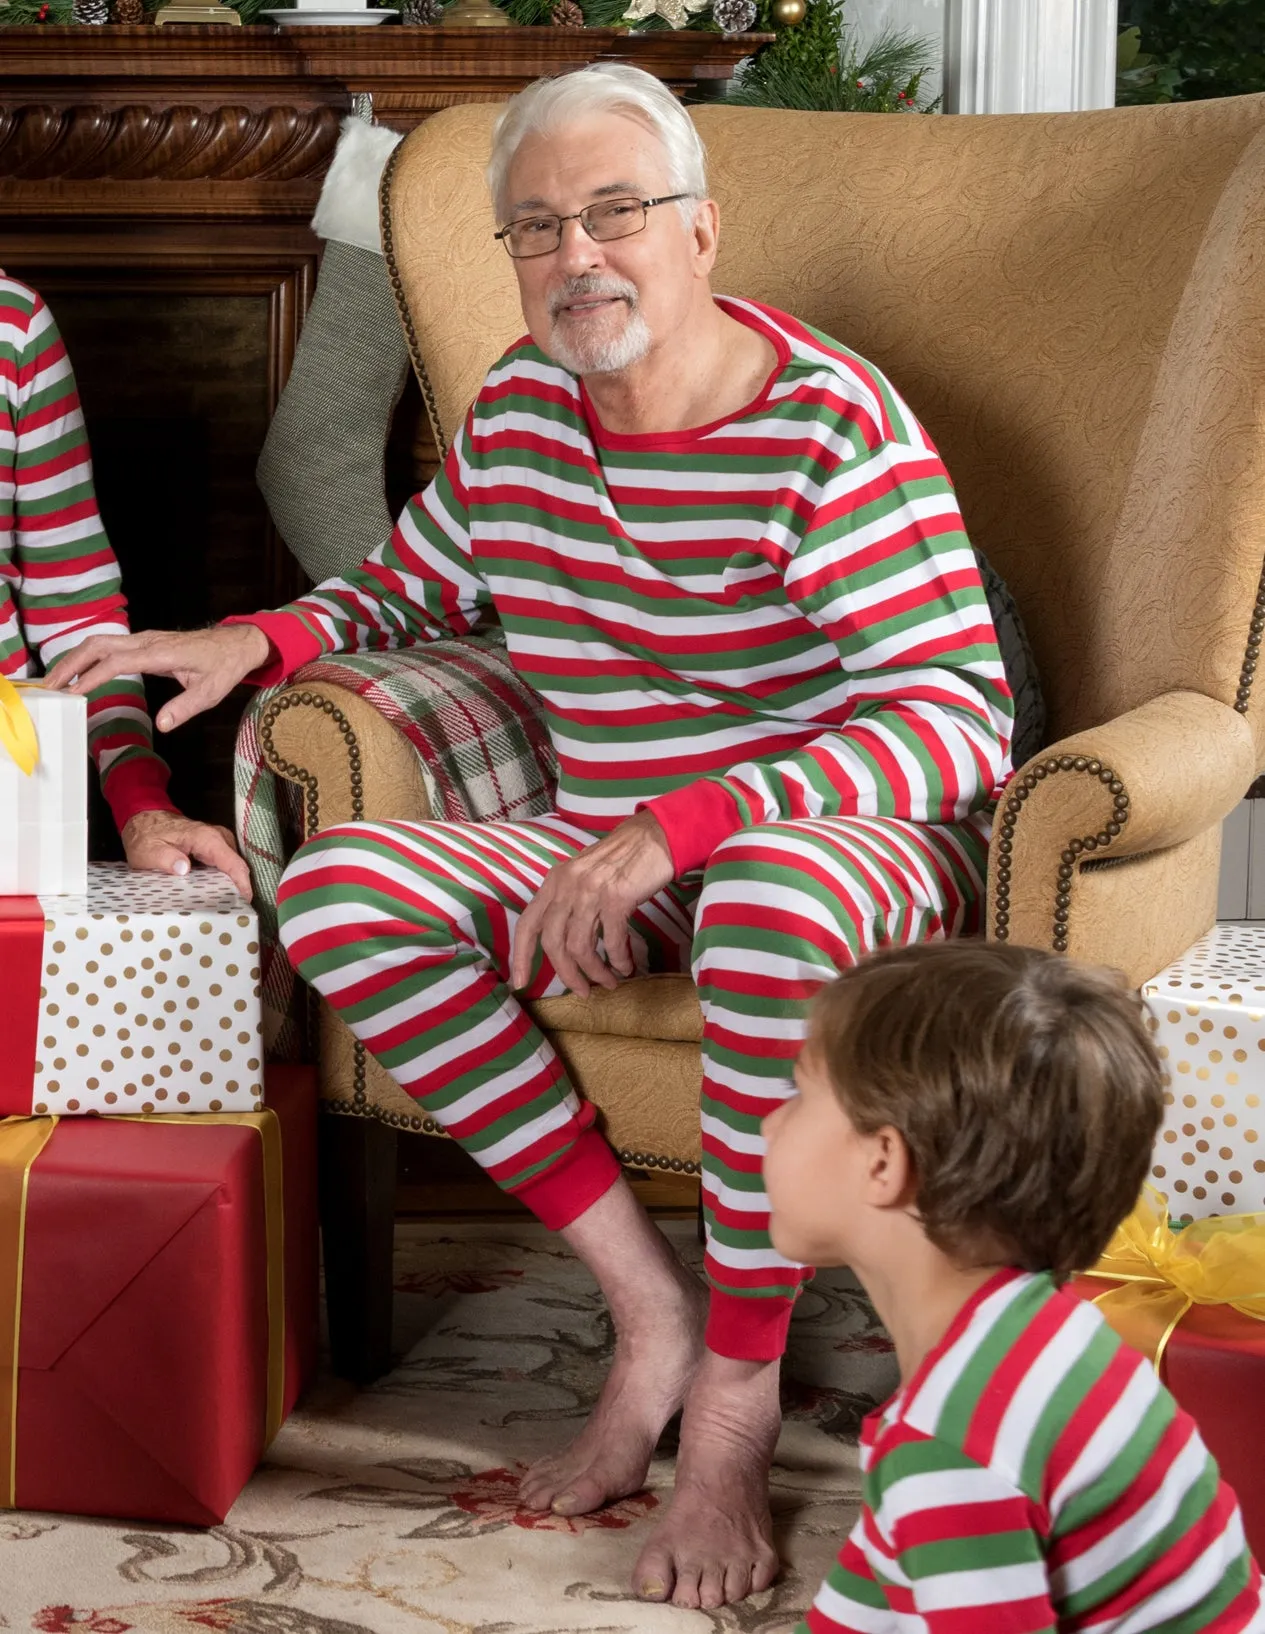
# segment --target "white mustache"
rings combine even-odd
[[[595,297],[627,300],[631,310],[636,310],[638,300],[637,287],[629,281],[592,275],[586,275],[569,281],[550,298],[550,317],[556,319],[564,308],[577,299]]]

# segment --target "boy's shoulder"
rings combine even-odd
[[[44,310],[43,302],[37,291],[20,280],[9,275],[0,267],[0,333],[6,332],[10,335],[25,335],[29,330],[37,314]]]
[[[1089,1474],[1086,1453],[1095,1445],[1094,1463],[1147,1419],[1154,1420],[1152,1434],[1174,1417],[1176,1405],[1143,1356],[1124,1345],[1093,1305],[1054,1285],[1049,1275],[1010,1270],[998,1274],[973,1297],[915,1377],[878,1417],[872,1434],[876,1450],[901,1426],[957,1451],[972,1463],[987,1467],[1034,1501],[1046,1505],[1077,1471]]]

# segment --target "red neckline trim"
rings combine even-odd
[[[687,447],[765,406],[774,385],[791,359],[791,348],[785,337],[757,310],[748,305],[739,305],[726,297],[718,295],[712,298],[732,317],[760,333],[773,344],[777,355],[775,364],[757,396],[735,412],[703,425],[665,433],[626,434],[609,431],[601,423],[583,380],[576,380],[589,432],[598,446],[621,450],[648,450]]]
[[[876,1420],[884,1419],[895,1405],[912,1399],[921,1387],[930,1371],[961,1337],[981,1304],[1000,1287],[1026,1273],[1019,1267],[1007,1266],[999,1269],[973,1292],[961,1306],[938,1343],[926,1354],[908,1383],[903,1383],[874,1414]]]

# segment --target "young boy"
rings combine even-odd
[[[1060,1290],[1063,1279],[1094,1262],[1139,1194],[1162,1113],[1162,1074],[1136,999],[1116,976],[1037,951],[961,941],[892,950],[869,957],[820,993],[797,1075],[799,1094],[766,1120],[766,1177],[776,1249],[803,1262],[852,1266],[893,1338],[902,1380],[898,1393],[866,1420],[862,1438],[863,1511],[799,1634],[1043,1634],[1047,1631],[1188,1634],[1265,1630],[1260,1573],[1246,1546],[1238,1506],[1198,1435],[1145,1359],[1117,1340],[1094,1306]]]

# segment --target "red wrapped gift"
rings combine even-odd
[[[1196,1420],[1202,1437],[1240,1503],[1249,1546],[1258,1559],[1265,1560],[1265,1292],[1265,1214],[1209,1218],[1175,1231],[1168,1224],[1167,1199],[1148,1185],[1133,1214],[1122,1224],[1094,1271],[1072,1280],[1071,1291],[1094,1302],[1121,1337],[1152,1359],[1161,1378],[1181,1406]]]
[[[308,1068],[269,1068],[264,1113],[113,1118],[9,1120],[0,1127],[0,1506],[210,1525],[222,1521],[314,1369],[317,1313],[314,1079]]]

